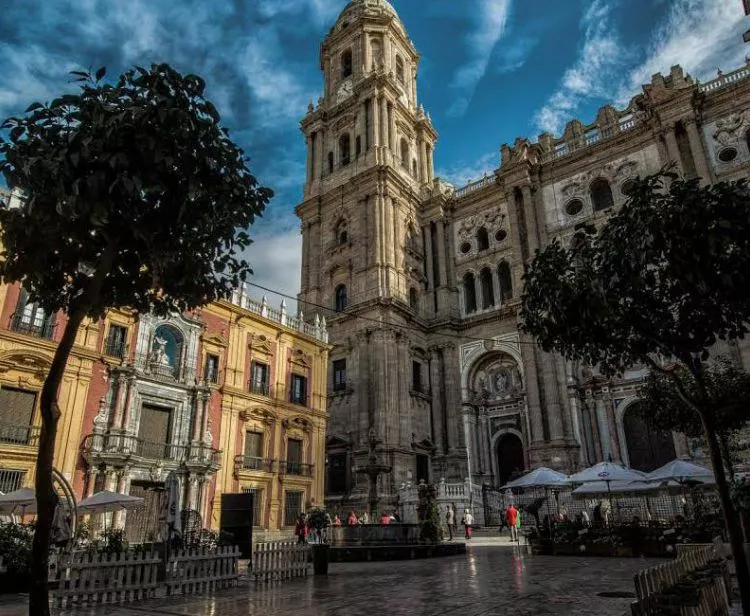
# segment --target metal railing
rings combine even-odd
[[[9,329],[12,331],[50,340],[53,338],[55,325],[50,319],[46,319],[39,325],[33,322],[23,322],[18,314],[13,314],[10,320]]]
[[[300,462],[284,460],[280,460],[278,463],[279,467],[279,473],[289,475],[307,477],[311,477],[313,472],[314,465]]]
[[[239,455],[235,457],[235,470],[252,470],[270,473],[274,471],[274,466],[275,460],[266,458],[243,455]]]
[[[11,424],[7,423],[0,423],[0,443],[5,443],[17,445],[26,445],[34,447],[38,446],[39,436],[41,428],[39,426]]]
[[[21,488],[23,485],[26,471],[22,470],[16,470],[0,469],[0,492],[5,493],[11,492]]]
[[[105,355],[122,359],[127,355],[127,346],[125,342],[120,340],[112,339],[107,339],[105,344],[104,353]]]
[[[269,396],[270,388],[267,382],[256,383],[251,380],[248,387],[250,392],[253,393],[262,395]]]
[[[205,445],[181,445],[162,442],[153,442],[135,436],[116,434],[92,434],[87,436],[84,445],[84,451],[91,453],[119,454],[124,456],[141,458],[151,460],[167,460],[179,463],[186,463],[219,465],[221,452]]]

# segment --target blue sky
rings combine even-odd
[[[612,102],[622,107],[656,71],[666,72],[677,62],[702,81],[714,77],[718,68],[728,71],[742,64],[750,50],[740,37],[749,27],[740,0],[391,0],[422,56],[418,94],[441,136],[434,156],[438,174],[459,185],[497,167],[500,144],[548,130],[559,134],[567,121],[575,117],[590,123],[601,104]],[[215,102],[234,137],[250,154],[252,171],[278,195],[252,232],[255,242],[249,253],[258,283],[296,295],[299,287],[300,235],[293,209],[300,199],[305,167],[303,139],[297,126],[309,100],[318,98],[322,83],[317,61],[320,42],[348,0],[4,0],[0,18],[0,117],[22,112],[33,100],[47,100],[69,86],[67,70],[106,65],[111,76],[130,65],[165,61],[186,72],[197,72],[208,81],[208,96]]]

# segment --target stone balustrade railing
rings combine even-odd
[[[456,199],[461,199],[485,187],[490,186],[495,184],[495,178],[493,174],[489,176],[485,176],[479,180],[473,181],[462,187],[455,190],[453,197]]]
[[[746,65],[736,70],[726,74],[722,74],[720,70],[718,77],[699,86],[701,93],[709,93],[720,89],[750,77],[750,61]]]

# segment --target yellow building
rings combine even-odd
[[[238,291],[228,301],[218,301],[191,313],[159,317],[150,314],[136,315],[126,310],[111,311],[104,319],[82,325],[67,367],[60,394],[61,413],[56,446],[55,466],[71,483],[79,499],[103,488],[144,497],[145,509],[118,515],[114,523],[124,526],[129,540],[138,541],[159,533],[157,513],[167,473],[176,471],[181,481],[183,507],[199,515],[203,527],[220,528],[221,494],[254,491],[256,536],[290,534],[297,514],[313,504],[322,504],[324,495],[327,368],[329,349],[325,320],[309,323],[288,315],[284,304],[277,310]],[[0,285],[0,492],[32,485],[40,421],[38,404],[39,392],[65,324],[65,315],[45,315],[18,285]]]

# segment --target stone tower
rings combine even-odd
[[[416,79],[419,57],[392,5],[385,0],[354,0],[347,5],[321,45],[320,62],[325,90],[316,107],[311,103],[301,125],[307,144],[307,174],[303,202],[296,210],[302,222],[303,250],[300,308],[307,311],[325,306],[333,349],[329,371],[328,493],[330,501],[361,506],[372,486],[363,470],[371,459],[373,439],[378,466],[385,467],[376,484],[381,503],[391,502],[402,483],[429,480],[437,449],[436,432],[447,420],[434,409],[432,380],[440,377],[420,314],[434,301],[428,294],[426,236],[421,221],[420,196],[433,182],[433,151],[437,136],[429,117],[418,104]],[[445,467],[432,471],[445,476]]]

